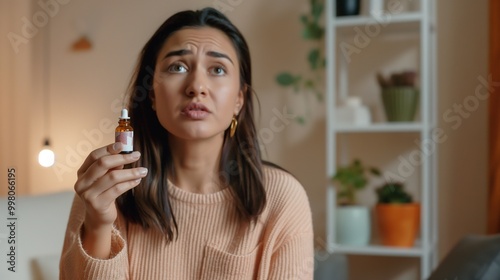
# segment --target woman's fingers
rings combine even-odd
[[[147,168],[140,167],[138,168],[115,170],[109,171],[109,172],[97,180],[83,195],[86,200],[101,199],[101,195],[105,192],[111,189],[116,189],[111,193],[117,193],[121,194],[133,186],[133,182],[142,178],[146,176],[148,171]],[[117,196],[112,199],[114,199],[119,196]]]
[[[99,158],[95,161],[87,168],[86,172],[80,175],[77,182],[78,186],[90,186],[96,181],[107,173],[124,165],[132,163],[136,161],[140,158],[140,153],[136,151],[130,154],[105,155],[105,156]],[[78,189],[74,189],[78,192],[85,191],[85,187]]]
[[[99,195],[98,199],[103,205],[103,206],[112,204],[118,197],[127,191],[135,187],[141,182],[142,178],[140,178],[133,180],[119,183],[114,185]]]
[[[91,152],[77,172],[78,176],[79,176],[83,175],[92,164],[99,159],[104,156],[109,155],[119,154],[122,150],[123,146],[121,142],[116,142],[100,148],[99,148]]]

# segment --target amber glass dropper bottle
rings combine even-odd
[[[121,115],[119,118],[118,125],[115,130],[115,142],[120,142],[123,144],[123,148],[120,154],[127,154],[132,153],[133,149],[133,129],[130,123],[130,119],[128,115],[128,109],[121,109]]]

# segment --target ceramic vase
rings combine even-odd
[[[340,206],[336,208],[336,233],[337,243],[344,245],[361,246],[365,246],[369,244],[371,236],[371,225],[370,208],[363,206]]]
[[[350,16],[359,15],[360,11],[360,0],[336,0],[336,15],[339,16]]]
[[[386,113],[387,121],[392,122],[409,122],[414,121],[417,109],[419,98],[419,92],[417,88],[411,87],[391,87],[387,88],[383,88],[381,94],[385,112]]]

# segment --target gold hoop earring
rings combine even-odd
[[[238,122],[235,116],[233,116],[230,127],[230,137],[232,138],[234,136]]]

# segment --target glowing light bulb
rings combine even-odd
[[[46,140],[45,143],[44,147],[40,152],[38,156],[38,161],[41,166],[46,167],[50,167],[54,164],[55,160],[55,155],[53,151],[50,148],[48,140]]]

